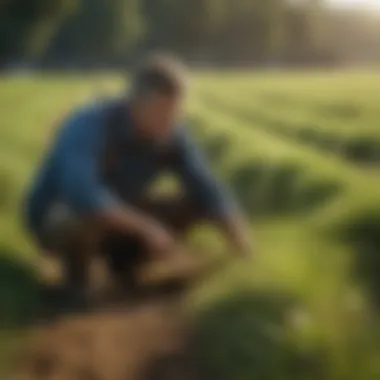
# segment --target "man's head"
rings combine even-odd
[[[160,140],[164,140],[171,135],[172,129],[178,119],[181,115],[187,88],[185,69],[182,64],[173,58],[166,56],[152,56],[147,59],[139,68],[133,79],[131,92],[132,114],[137,124],[138,130],[146,137]]]

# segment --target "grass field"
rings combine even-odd
[[[196,76],[189,107],[189,116],[195,136],[203,146],[215,171],[229,186],[252,221],[252,231],[258,250],[249,263],[236,260],[216,277],[195,291],[190,301],[197,320],[201,350],[199,354],[212,379],[241,380],[281,380],[286,379],[367,380],[380,378],[380,352],[378,314],[380,283],[378,276],[380,269],[380,157],[380,74],[367,72],[330,72],[324,73],[265,73],[261,74],[203,73]],[[0,311],[4,323],[17,322],[32,314],[36,295],[31,266],[37,256],[19,224],[20,200],[30,178],[49,141],[54,125],[71,107],[108,92],[116,91],[121,86],[118,77],[110,75],[81,77],[59,75],[38,77],[0,77],[0,103],[3,109],[0,130]],[[219,251],[219,238],[205,228],[193,238],[212,252]],[[16,332],[1,334],[0,363],[6,363],[11,355],[7,345],[18,341]]]

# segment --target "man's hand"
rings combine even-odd
[[[119,231],[122,233],[130,234],[141,237],[146,243],[150,252],[157,255],[169,253],[174,249],[175,242],[172,234],[162,225],[157,221],[130,206],[125,206],[121,209],[116,209],[109,210],[100,215],[100,221],[111,229]]]
[[[240,217],[231,217],[221,222],[221,227],[223,231],[230,243],[232,247],[239,257],[243,258],[247,258],[251,256],[253,248],[249,229]]]
[[[156,254],[160,254],[158,255],[169,253],[174,249],[175,244],[175,240],[171,233],[161,225],[153,222],[154,223],[149,223],[143,235],[143,238],[148,246],[151,253]]]

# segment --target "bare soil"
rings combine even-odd
[[[15,363],[11,380],[134,380],[197,379],[195,365],[191,363],[188,345],[191,329],[182,304],[187,292],[194,284],[195,279],[201,279],[196,275],[208,273],[203,269],[211,267],[205,263],[193,265],[183,263],[172,266],[162,264],[143,268],[140,274],[141,281],[146,285],[162,284],[165,280],[182,277],[184,285],[173,292],[173,286],[170,293],[160,292],[141,300],[132,302],[109,293],[92,311],[69,315],[61,315],[52,321],[46,321],[33,329],[30,338],[24,345]],[[55,272],[49,267],[50,273]]]

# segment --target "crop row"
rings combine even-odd
[[[219,95],[213,92],[203,92],[203,101],[210,107],[223,110],[223,112],[229,112],[232,116],[254,125],[270,131],[284,138],[288,138],[340,156],[357,163],[380,163],[380,134],[375,127],[359,129],[358,127],[352,128],[345,128],[335,121],[312,118],[307,113],[298,111],[297,112],[281,111],[263,106],[254,101],[248,102],[244,97],[242,99],[232,94],[225,94]]]
[[[258,128],[251,128],[250,124],[226,114],[216,112],[205,106],[193,108],[192,116],[198,132],[204,143],[208,155],[214,162],[233,189],[246,209],[252,214],[277,212],[281,211],[292,212],[309,210],[324,203],[360,182],[361,173],[353,171],[349,166],[339,161],[322,156],[304,146],[295,146],[280,138]]]

